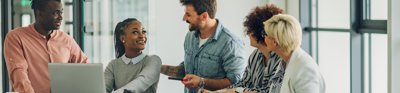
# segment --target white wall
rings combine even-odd
[[[150,45],[151,51],[153,48],[155,52],[150,51],[150,53],[154,53],[160,56],[162,60],[163,64],[176,65],[183,61],[184,52],[183,51],[183,45],[185,33],[187,32],[187,25],[182,21],[183,9],[178,1],[179,0],[158,0],[155,4],[155,19],[154,23],[156,24],[154,28],[150,27],[149,29],[153,29],[156,33],[152,34],[154,35],[149,38],[156,38],[148,42],[157,42],[152,44],[156,45],[154,46]],[[164,75],[160,75],[160,81],[158,87],[158,92],[160,93],[164,92],[175,93],[183,93],[183,85],[177,81],[167,80],[167,77]]]
[[[183,47],[184,38],[188,30],[188,24],[181,20],[184,13],[184,8],[179,2],[179,0],[159,0],[155,1],[149,1],[156,3],[149,6],[154,8],[150,8],[150,10],[155,12],[150,12],[151,19],[154,24],[149,24],[155,27],[150,27],[155,33],[150,37],[151,41],[148,41],[154,43],[149,47],[151,48],[149,52],[151,54],[156,54],[160,56],[164,64],[173,65],[177,65],[183,61],[184,52]],[[260,4],[261,0],[218,0],[217,12],[216,16],[223,24],[227,28],[247,42],[247,56],[253,48],[250,48],[248,41],[248,37],[245,37],[243,30],[243,24],[245,16],[249,13],[251,9]],[[163,92],[174,93],[182,93],[184,86],[178,81],[168,80],[165,75],[161,75],[160,80],[158,87],[158,92],[163,93]]]
[[[293,16],[298,19],[299,19],[300,11],[300,5],[299,7],[300,3],[299,5],[300,1],[298,0],[265,0],[264,2],[272,3],[283,9],[284,9],[284,11],[285,13]]]

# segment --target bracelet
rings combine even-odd
[[[205,84],[204,82],[204,78],[200,78],[200,87],[203,88]]]
[[[199,93],[203,93],[204,89],[204,84],[205,86],[204,79],[205,78],[200,78],[200,81],[199,88],[201,92]]]

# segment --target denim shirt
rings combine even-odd
[[[200,77],[212,79],[221,79],[228,78],[231,84],[237,83],[241,77],[241,75],[244,71],[245,65],[245,55],[244,50],[245,43],[227,29],[223,27],[221,23],[217,20],[218,24],[216,30],[213,34],[203,45],[199,47],[199,31],[192,31],[188,32],[185,38],[184,47],[185,54],[184,58],[183,67],[184,65],[185,74],[192,74],[196,75]],[[188,90],[190,89],[185,89],[185,93],[197,93],[198,89]]]

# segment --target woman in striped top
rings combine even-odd
[[[282,60],[279,56],[272,52],[268,52],[271,54],[263,55],[262,49],[257,49],[250,55],[248,66],[247,66],[242,79],[236,84],[230,87],[235,88],[237,92],[240,92],[251,91],[259,93],[279,93],[279,88],[280,88],[284,73],[284,69],[282,67],[286,66],[281,62]],[[266,57],[269,56],[268,60]]]
[[[245,33],[249,36],[251,45],[256,48],[250,56],[248,61],[248,65],[246,68],[242,78],[239,82],[229,87],[230,88],[214,91],[206,91],[212,93],[240,93],[244,92],[271,93],[278,93],[279,91],[285,70],[281,67],[285,67],[285,65],[280,57],[274,53],[267,49],[267,45],[264,42],[264,28],[263,22],[269,19],[273,16],[282,13],[283,10],[279,8],[272,4],[268,4],[264,6],[257,7],[246,17],[246,21],[244,23],[245,29],[246,27]]]

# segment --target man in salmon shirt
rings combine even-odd
[[[8,74],[12,83],[13,91],[21,93],[50,93],[50,83],[48,69],[48,63],[54,62],[63,63],[88,63],[88,58],[81,50],[77,43],[69,35],[64,32],[59,30],[63,17],[62,18],[63,8],[61,0],[32,0],[32,7],[31,7],[34,11],[36,21],[32,24],[26,27],[20,27],[13,30],[8,33],[5,40],[4,45],[4,49],[6,64],[7,64]]]

